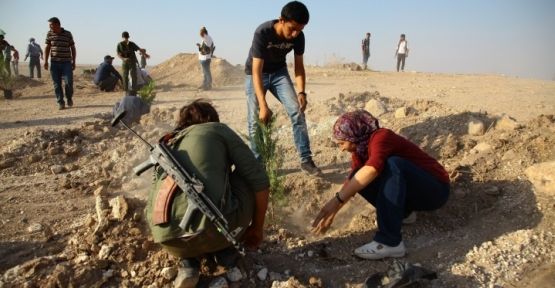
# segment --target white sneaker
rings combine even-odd
[[[375,260],[390,257],[402,257],[406,254],[406,249],[403,242],[401,240],[400,244],[394,247],[388,246],[375,241],[373,241],[360,247],[354,250],[354,254],[359,257],[364,259]]]
[[[415,223],[417,219],[417,215],[415,211],[412,211],[407,217],[402,220],[402,224],[406,224],[406,225]]]

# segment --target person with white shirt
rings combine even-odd
[[[210,90],[212,87],[212,77],[210,69],[210,65],[212,56],[215,48],[212,38],[208,34],[206,27],[201,27],[200,34],[202,41],[199,45],[199,43],[195,44],[198,46],[199,52],[198,54],[203,73],[203,82],[199,89],[204,90]]]
[[[401,71],[404,71],[405,61],[405,60],[408,56],[409,49],[408,48],[408,44],[405,38],[405,34],[401,34],[396,51],[395,55],[397,56],[397,72],[399,72],[399,68],[401,67]]]

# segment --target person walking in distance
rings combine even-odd
[[[29,68],[30,74],[30,78],[34,78],[34,71],[36,68],[37,72],[37,77],[41,79],[41,75],[40,60],[43,59],[43,51],[40,46],[40,45],[35,42],[35,38],[30,38],[29,42],[30,42],[27,48],[27,51],[24,60],[25,62],[30,56]]]
[[[50,30],[47,34],[46,38],[45,57],[44,69],[46,70],[50,69],[51,76],[54,84],[54,89],[59,107],[59,111],[65,109],[64,95],[64,91],[62,88],[62,78],[65,83],[65,95],[68,107],[73,107],[73,70],[75,69],[76,53],[75,44],[71,32],[61,27],[60,21],[57,17],[53,17],[48,20]],[[51,64],[49,67],[49,57],[51,60]]]
[[[401,71],[404,71],[405,64],[405,60],[408,56],[409,49],[408,48],[408,44],[405,38],[405,34],[401,34],[400,39],[398,43],[396,51],[397,61],[397,73],[401,67]]]
[[[363,60],[362,59],[363,70],[366,70],[367,68],[367,63],[369,59],[370,55],[370,41],[371,33],[367,32],[369,33],[366,33],[366,36],[362,41],[361,45]]]

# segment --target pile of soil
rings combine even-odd
[[[151,76],[157,81],[157,87],[165,91],[175,88],[192,87],[196,88],[202,84],[203,76],[197,54],[185,53],[181,53],[156,66],[151,69]],[[244,73],[242,68],[232,65],[224,59],[220,58],[212,58],[211,63],[211,72],[213,80],[213,86],[217,87],[221,86],[238,85],[243,83],[244,79]]]

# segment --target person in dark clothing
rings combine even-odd
[[[122,34],[123,41],[120,42],[117,46],[117,53],[122,61],[123,79],[123,87],[125,91],[137,91],[137,71],[138,61],[135,52],[138,51],[148,59],[150,56],[146,53],[146,49],[141,48],[136,44],[128,39],[130,38],[128,31],[124,31]],[[132,87],[129,90],[129,74],[131,74]]]
[[[12,57],[12,51],[17,52],[17,50],[5,40],[4,39],[4,35],[0,35],[0,53],[3,53],[4,57],[3,56],[4,63],[0,63],[6,68],[7,74],[11,76],[11,71],[10,64]]]
[[[34,38],[30,38],[29,42],[30,42],[28,46],[24,61],[26,61],[30,56],[29,68],[30,74],[30,78],[34,78],[34,71],[36,68],[37,72],[37,77],[41,79],[41,75],[40,60],[43,59],[43,52],[39,44],[36,43]]]
[[[366,70],[367,68],[367,63],[370,57],[370,41],[371,33],[367,32],[369,33],[366,33],[366,36],[362,41],[361,45],[363,58],[362,65],[363,70]]]
[[[336,122],[333,128],[333,134],[341,150],[352,153],[352,170],[347,180],[341,189],[325,205],[312,223],[314,233],[324,233],[331,225],[336,214],[352,196],[358,193],[376,208],[378,230],[375,235],[373,241],[354,250],[354,254],[361,258],[374,260],[389,257],[404,257],[406,249],[401,237],[401,225],[414,222],[416,215],[413,211],[426,211],[435,210],[443,206],[447,201],[450,191],[450,180],[448,174],[439,162],[420,149],[417,145],[388,129],[380,128],[378,120],[365,110],[344,113]]]
[[[291,121],[293,130],[293,139],[300,158],[301,170],[311,175],[317,175],[322,172],[313,161],[305,115],[305,110],[307,106],[307,95],[305,91],[306,77],[304,66],[305,37],[303,31],[309,20],[309,13],[307,7],[302,3],[295,0],[285,5],[282,9],[280,18],[262,23],[256,30],[245,66],[246,79],[245,84],[247,99],[247,109],[248,130],[251,149],[256,157],[260,159],[260,152],[254,140],[259,121],[265,124],[271,118],[273,113],[266,100],[266,94],[269,90],[284,107]],[[294,50],[294,62],[295,80],[298,92],[296,92],[287,68],[286,55]]]
[[[96,71],[95,75],[94,82],[100,89],[102,91],[110,92],[114,90],[118,81],[123,81],[122,77],[118,71],[113,67],[112,62],[114,58],[107,54],[104,58],[104,62],[100,64]]]
[[[263,230],[268,203],[270,182],[263,167],[255,158],[239,135],[226,125],[219,122],[219,115],[213,106],[208,102],[198,99],[180,109],[176,129],[161,139],[172,151],[176,160],[187,170],[204,183],[203,193],[213,201],[229,223],[229,231],[235,231],[237,241],[242,241],[247,248],[256,249],[263,241]],[[199,279],[200,261],[204,258],[214,259],[218,264],[228,269],[235,266],[238,255],[232,245],[217,229],[205,215],[191,219],[189,228],[183,229],[179,226],[190,204],[186,194],[173,184],[173,178],[168,176],[160,168],[154,172],[154,182],[150,191],[145,212],[154,242],[161,244],[163,249],[180,259],[180,265],[177,276],[174,281],[174,287],[195,287]],[[177,189],[175,195],[170,197],[170,191]],[[171,200],[170,205],[161,204]]]

